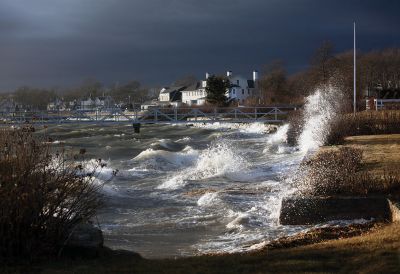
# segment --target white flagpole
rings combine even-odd
[[[353,104],[354,108],[354,115],[356,112],[356,106],[357,102],[356,95],[356,24],[354,21],[354,100]]]

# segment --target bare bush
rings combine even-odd
[[[362,157],[362,151],[357,149],[343,147],[338,151],[325,151],[318,154],[314,157],[302,163],[301,168],[303,175],[301,179],[299,188],[304,194],[323,195],[340,194],[346,188],[348,183],[347,179],[349,174],[354,174],[359,169]]]
[[[326,139],[326,145],[342,144],[347,136],[367,135],[390,134],[396,134],[400,133],[400,111],[392,110],[388,110],[384,111],[374,111],[362,112],[355,114],[346,114],[336,117],[330,125],[329,133]]]
[[[388,170],[382,175],[376,175],[369,172],[361,170],[362,162],[362,150],[348,147],[343,147],[336,151],[325,151],[321,152],[314,157],[302,163],[299,171],[295,180],[297,187],[302,195],[315,195],[320,196],[341,195],[345,196],[352,195],[359,195],[363,196],[376,194],[398,196],[400,195],[400,170]]]
[[[95,168],[91,171],[85,171],[81,164],[73,164],[73,161],[67,161],[62,153],[53,154],[49,145],[36,138],[31,131],[25,129],[21,130],[4,130],[0,130],[0,258],[31,258],[39,256],[57,254],[69,233],[78,223],[88,220],[94,215],[101,202],[99,191],[100,185],[93,183]]]

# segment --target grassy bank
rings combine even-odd
[[[217,256],[204,256],[173,260],[145,260],[133,254],[104,251],[100,258],[91,260],[81,260],[63,259],[57,262],[45,263],[40,265],[3,269],[4,272],[13,272],[18,271],[22,273],[34,272],[51,273],[268,273],[339,272],[385,273],[396,273],[400,268],[400,224],[390,224],[364,235],[346,239],[332,240],[321,243],[297,247],[258,251],[253,253]]]
[[[19,272],[23,273],[32,272],[55,273],[261,273],[346,272],[379,273],[397,273],[400,269],[400,224],[384,224],[367,232],[363,232],[358,236],[347,238],[342,237],[357,235],[361,233],[347,234],[339,233],[332,235],[340,239],[330,240],[319,243],[309,244],[318,241],[321,237],[330,238],[317,233],[307,235],[309,240],[297,242],[300,246],[293,247],[293,241],[276,248],[268,248],[254,253],[213,256],[202,256],[172,260],[146,260],[135,254],[124,252],[115,252],[105,249],[97,259],[78,259],[64,258],[51,262],[45,262],[34,265],[2,268],[0,272]],[[400,166],[400,135],[380,135],[378,136],[360,136],[346,138],[345,145],[360,148],[364,151],[362,160],[364,168],[378,174],[389,168],[396,168]]]

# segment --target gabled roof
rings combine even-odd
[[[193,84],[188,87],[187,87],[182,91],[194,91],[202,87],[202,86],[201,82],[197,82]]]
[[[232,84],[231,83],[230,88],[238,87],[242,87],[236,84]]]
[[[160,92],[160,94],[165,94],[178,91],[178,92],[183,90],[187,87],[183,86],[178,86],[174,87],[164,87]]]

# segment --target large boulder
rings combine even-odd
[[[103,247],[104,240],[103,235],[101,230],[95,227],[91,224],[86,223],[82,223],[77,225],[72,231],[67,241],[66,245],[67,247],[88,248],[94,248],[94,249]]]
[[[104,248],[103,247],[104,241],[102,231],[91,224],[87,223],[81,223],[76,226],[69,234],[68,238],[66,242],[63,246],[60,251],[60,255],[75,258],[97,258]]]
[[[392,221],[392,211],[388,200],[384,197],[291,197],[283,199],[279,219],[281,225],[306,225],[322,223],[324,222],[338,220],[373,219],[377,221]]]

